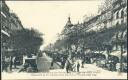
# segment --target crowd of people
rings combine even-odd
[[[20,58],[19,57],[15,57],[5,56],[4,58],[3,56],[2,63],[2,73],[3,71],[8,72],[12,70],[10,69],[17,69],[18,67],[17,66],[21,64],[22,64]]]
[[[66,53],[67,52],[59,53],[59,50],[57,54],[57,52],[50,52],[50,55],[49,52],[46,51],[45,53],[50,57],[52,58],[51,65],[50,64],[50,69],[54,69],[53,65],[54,67],[54,65],[59,63],[59,67],[62,69],[65,69],[67,73],[72,72],[80,72],[80,68],[84,68],[84,64],[86,63],[87,64],[91,64],[96,63],[96,66],[104,68],[108,68],[111,71],[115,70],[114,71],[118,70],[116,66],[117,65],[115,64],[120,62],[115,58],[110,59],[107,61],[104,55],[98,54],[97,55],[94,53],[95,54],[89,53],[89,55],[86,54],[82,55],[82,53],[78,52],[81,54],[76,54],[70,51]],[[12,61],[10,57],[6,57],[5,59],[1,59],[5,61],[2,61],[2,71],[4,71],[9,72],[9,71],[11,67],[10,65],[12,64],[13,69],[18,69],[18,72],[38,72],[36,61],[30,61],[32,60],[28,61],[26,60],[24,64],[23,63],[20,64],[20,63],[20,59],[18,57],[14,57],[13,56]],[[19,64],[21,65],[20,66],[20,68],[18,68]],[[127,69],[128,68],[124,69],[127,70]],[[119,62],[116,62],[117,61]]]
[[[69,73],[69,71],[78,72],[80,71],[80,61],[78,60],[76,61],[72,59],[72,61],[69,57],[66,62],[66,72]]]
[[[84,58],[83,60],[81,56],[73,55],[74,53],[71,51],[64,52],[62,53],[63,52],[59,53],[61,51],[56,52],[51,52],[53,55],[52,56],[50,55],[53,59],[51,63],[51,69],[53,69],[53,64],[58,62],[62,65],[60,65],[61,68],[66,70],[67,73],[72,72],[79,72],[80,71],[80,67],[82,67],[82,69],[85,62]]]

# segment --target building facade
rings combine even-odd
[[[12,34],[15,34],[13,33],[17,30],[19,30],[23,29],[23,26],[21,22],[17,16],[16,17],[15,13],[11,13],[9,8],[5,2],[6,1],[0,1],[0,6],[1,10],[0,8],[1,14],[0,12],[1,20],[1,44],[2,50],[1,48],[2,52],[2,56],[6,55],[4,54],[9,54],[10,51],[12,51],[11,46],[8,41],[9,41],[9,37],[10,38]]]
[[[112,2],[113,8],[112,12],[113,14],[113,22],[112,20],[113,26],[118,26],[122,28],[125,27],[127,27],[127,0],[113,0],[113,4]],[[125,39],[127,34],[127,29],[126,29],[122,31],[118,31],[115,36],[115,40],[120,39]],[[120,45],[116,44],[115,45],[113,48],[115,50],[120,50]],[[124,45],[124,49],[126,50],[126,45]],[[126,41],[125,42],[126,44]]]
[[[99,14],[90,18],[91,19],[87,19],[84,23],[85,27],[88,27],[88,31],[94,30],[95,31],[99,31],[103,29],[103,30],[107,29],[111,29],[111,28],[115,29],[115,32],[112,34],[114,34],[112,38],[109,40],[107,44],[109,44],[109,41],[112,46],[112,50],[115,51],[119,51],[119,53],[121,49],[120,42],[118,42],[118,40],[122,40],[123,42],[123,50],[127,52],[127,28],[126,30],[127,26],[127,0],[112,0],[112,4],[111,2],[112,8],[110,8],[106,9]],[[115,42],[114,44],[112,43]],[[111,35],[110,33],[109,35]]]
[[[3,1],[0,2],[1,11],[0,16],[1,14],[1,40],[2,46],[1,44],[2,50],[1,48],[2,52],[2,53],[6,53],[5,52],[8,48],[8,43],[7,42],[10,36],[10,32],[9,27],[10,26],[9,23],[10,23],[9,20],[10,15],[8,5],[7,7],[6,3]]]
[[[113,17],[113,25],[124,24],[122,23],[127,23],[127,0],[114,0],[112,4],[113,4],[113,11],[112,9]]]

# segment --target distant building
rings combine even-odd
[[[88,21],[87,19],[85,23],[84,21],[84,24],[87,28],[88,26],[88,31],[94,30],[95,31],[99,31],[99,30],[108,28],[112,27],[112,11],[111,10],[108,10],[104,11],[99,14],[92,17],[92,15],[90,19],[89,17]]]
[[[74,25],[71,23],[71,19],[69,15],[68,20],[65,27],[72,27]]]
[[[83,23],[86,28],[87,31],[96,30],[98,29],[98,26],[95,25],[98,23],[96,23],[98,19],[99,15],[95,16],[94,16],[90,18],[87,19],[89,20],[87,20]]]
[[[64,38],[66,36],[64,35],[70,33],[71,29],[73,26],[73,24],[72,24],[70,16],[69,15],[68,20],[65,26],[64,25],[64,30],[62,31],[62,35],[63,34],[61,38]]]

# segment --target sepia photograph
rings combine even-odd
[[[86,79],[84,80],[93,79],[127,79],[127,36],[127,0],[2,0],[0,3],[0,13],[1,35],[1,73],[2,80],[35,80],[56,79]]]

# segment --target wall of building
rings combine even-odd
[[[2,53],[7,53],[8,51],[11,47],[11,45],[10,47],[8,40],[9,42],[9,39],[13,33],[17,30],[19,30],[23,29],[23,25],[22,25],[20,20],[19,19],[16,15],[11,15],[15,13],[11,13],[9,7],[6,5],[5,1],[1,1],[0,3],[1,13],[0,12],[1,20],[1,38],[2,42],[1,40],[2,44],[1,47],[2,45]]]
[[[84,24],[86,27],[90,27],[88,29],[88,31],[95,30],[93,31],[98,31],[102,29],[114,27],[118,26],[118,25],[127,24],[127,0],[113,0],[112,7],[112,9],[106,9],[106,11],[104,11],[97,15],[90,18],[91,19],[86,20],[86,22],[84,22]],[[115,45],[113,49],[116,50],[120,50],[120,46],[119,45]],[[122,32],[116,32],[118,33],[114,35],[120,37],[122,34]],[[122,27],[124,26],[119,26],[121,27]]]

